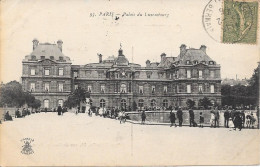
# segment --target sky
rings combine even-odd
[[[102,54],[104,59],[112,55],[117,56],[121,43],[124,54],[130,61],[144,66],[146,60],[155,61],[160,61],[160,54],[165,52],[167,56],[178,56],[180,44],[184,44],[189,48],[199,48],[202,44],[207,46],[207,54],[221,66],[221,77],[224,78],[244,78],[250,78],[259,61],[259,55],[260,49],[259,45],[239,44],[224,44],[213,39],[208,34],[203,27],[202,20],[203,11],[209,0],[178,0],[174,1],[164,0],[145,0],[140,2],[136,0],[130,1],[109,0],[104,1],[98,0],[94,1],[88,0],[39,0],[35,1],[31,0],[3,0],[1,4],[1,68],[0,79],[5,83],[14,80],[20,80],[22,73],[22,61],[24,57],[32,52],[32,39],[37,38],[41,44],[46,42],[55,43],[60,39],[63,41],[63,53],[71,58],[72,64],[77,65],[98,62],[98,53]],[[149,14],[159,14],[163,14],[160,16],[146,16]],[[115,16],[120,17],[115,21]]]

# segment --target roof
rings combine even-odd
[[[205,61],[206,63],[210,61],[213,61],[205,52],[199,49],[187,49],[187,50],[183,56],[179,55],[176,60],[177,61],[178,61],[182,64],[183,62],[183,64],[188,60],[192,62],[196,61],[200,62]]]
[[[160,67],[170,67],[173,62],[175,61],[176,57],[165,57],[164,61],[163,61],[157,66]]]
[[[33,51],[30,55],[26,56],[28,60],[31,60],[33,55],[34,57],[35,55],[36,60],[41,60],[41,56],[45,56],[45,59],[51,59],[51,56],[53,56],[53,60],[60,60],[60,57],[63,57],[63,61],[70,62],[70,58],[64,55],[61,51],[56,44],[44,43],[40,43]]]
[[[117,57],[116,60],[116,64],[119,65],[128,65],[129,63],[128,59],[123,55],[121,55]]]

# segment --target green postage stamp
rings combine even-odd
[[[222,16],[223,17],[222,28],[222,42],[225,43],[237,43],[252,44],[256,44],[257,40],[258,18],[258,8],[259,6],[258,1],[246,1],[224,0],[224,12]]]

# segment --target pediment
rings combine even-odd
[[[204,67],[209,66],[205,64],[200,62],[200,63],[194,65],[194,67]]]
[[[43,65],[48,65],[57,64],[57,63],[49,59],[45,59],[38,62],[39,63]]]

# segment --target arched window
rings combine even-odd
[[[156,101],[157,100],[153,99],[151,101],[151,107],[155,107],[156,105]]]
[[[168,101],[169,100],[165,99],[163,101],[163,107],[168,108]]]
[[[143,107],[144,105],[144,100],[143,99],[139,99],[138,104],[139,107]]]
[[[126,93],[127,88],[126,85],[127,84],[121,84],[120,91],[122,93]]]
[[[59,106],[63,107],[63,101],[64,100],[60,99],[58,101],[58,106],[61,105]]]
[[[100,106],[101,108],[105,107],[105,101],[106,100],[102,99],[100,101]]]
[[[44,101],[44,108],[49,108],[49,101],[50,100],[46,99]]]
[[[121,101],[121,107],[125,109],[126,107],[126,101],[127,100],[123,99]]]

